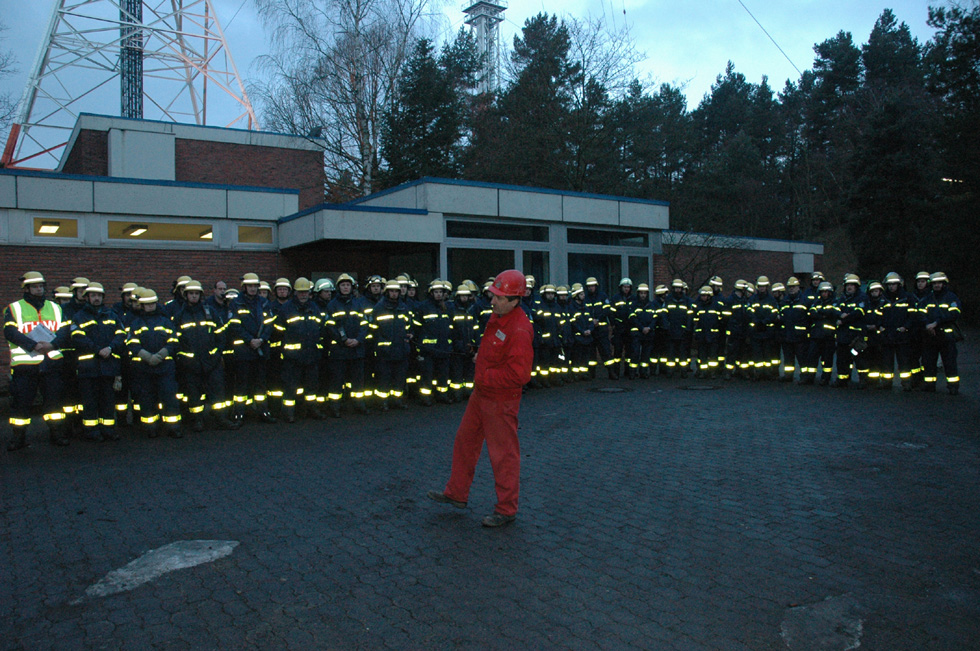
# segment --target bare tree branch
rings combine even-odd
[[[439,0],[256,0],[260,15],[270,30],[277,50],[275,54],[263,58],[262,63],[270,73],[271,81],[254,89],[262,103],[265,120],[270,128],[302,134],[319,134],[316,141],[324,147],[326,171],[329,183],[342,187],[351,196],[370,194],[373,190],[375,166],[378,158],[382,115],[393,99],[398,76],[416,40],[428,27]]]
[[[735,236],[674,230],[662,232],[663,255],[673,278],[679,278],[688,282],[695,288],[702,286],[714,275],[720,275],[725,269],[736,266],[742,254],[755,248],[751,240]]]
[[[0,96],[0,131],[6,132],[7,128],[13,119],[17,106],[17,101],[8,93],[2,93]],[[0,50],[0,80],[17,72],[15,67],[16,63],[16,59],[12,51],[8,50]],[[5,38],[3,35],[8,29],[3,23],[0,23],[0,42]]]

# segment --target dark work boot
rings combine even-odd
[[[63,447],[69,445],[69,440],[66,433],[66,428],[64,424],[49,424],[49,440],[51,444],[59,447]]]
[[[12,427],[12,435],[7,445],[7,451],[10,452],[16,451],[21,449],[27,447],[26,435],[27,429],[26,427]]]
[[[217,429],[226,431],[231,430],[236,430],[240,425],[235,421],[230,420],[223,412],[213,412],[213,418]]]
[[[183,438],[183,434],[181,428],[180,423],[166,423],[166,432],[168,437],[178,439]]]
[[[258,417],[262,422],[272,424],[276,423],[277,419],[267,410],[258,413]]]
[[[959,394],[959,383],[953,383],[951,384],[947,384],[947,388],[949,395],[955,396]]]
[[[192,423],[191,427],[192,431],[197,433],[205,431],[205,425],[204,420],[202,414],[194,414],[192,419]]]
[[[281,414],[286,423],[290,423],[291,424],[296,422],[296,410],[295,406],[282,406]]]

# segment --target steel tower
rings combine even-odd
[[[3,154],[2,166],[56,167],[80,112],[112,113],[109,107],[119,105],[119,116],[204,125],[220,122],[220,126],[237,126],[258,130],[258,123],[214,9],[213,0],[55,0],[46,36],[40,47]]]
[[[479,0],[462,10],[468,17],[465,22],[470,25],[475,33],[478,50],[483,60],[484,71],[477,90],[482,93],[495,91],[499,90],[500,79],[499,70],[499,25],[504,19],[503,15],[507,7],[506,1],[490,2],[486,0]]]

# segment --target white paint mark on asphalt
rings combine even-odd
[[[787,648],[791,650],[826,651],[851,651],[860,647],[863,633],[863,620],[857,616],[857,607],[847,594],[839,597],[831,597],[818,604],[788,608],[781,626],[781,634]]]
[[[238,545],[239,541],[205,540],[188,540],[174,542],[147,552],[123,567],[110,572],[98,582],[86,589],[85,597],[102,597],[131,590],[170,572],[211,562],[230,555]],[[72,604],[78,604],[83,600],[78,598]]]

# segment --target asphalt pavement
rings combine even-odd
[[[495,531],[479,525],[495,504],[491,469],[484,453],[467,510],[427,501],[426,490],[442,489],[448,477],[452,439],[465,406],[459,404],[290,425],[250,424],[241,430],[147,440],[126,429],[122,441],[52,447],[35,424],[29,450],[0,454],[0,647],[16,649],[786,649],[980,649],[980,389],[977,346],[968,342],[961,353],[962,395],[890,392],[703,380],[598,381],[529,392],[521,406],[522,485],[517,522]]]

